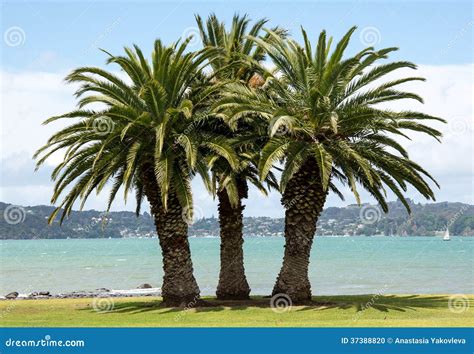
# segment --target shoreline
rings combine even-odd
[[[161,288],[155,288],[148,285],[150,284],[144,284],[135,289],[114,289],[100,288],[93,291],[75,291],[56,294],[52,294],[48,291],[40,291],[27,294],[14,291],[9,293],[4,296],[0,296],[0,301],[19,300],[36,300],[59,299],[69,299],[92,298],[108,298],[112,297],[117,298],[142,297],[147,296],[161,296]]]
[[[5,296],[0,296],[0,302],[4,301],[27,300],[81,299],[106,298],[130,298],[153,297],[161,297],[161,288],[153,288],[135,289],[109,289],[103,288],[92,291],[75,291],[64,293],[52,294],[48,291],[35,292],[28,294],[19,293],[15,298],[8,298]],[[417,296],[421,297],[438,296],[442,296],[455,297],[461,295],[470,297],[474,297],[474,293],[467,293],[463,294],[453,293],[389,293],[381,295],[382,294],[368,293],[359,294],[329,294],[319,295],[313,294],[312,298],[346,297],[360,297],[371,296],[384,297]],[[264,299],[270,299],[271,295],[257,295],[251,295],[251,298]],[[201,295],[201,298],[214,299],[216,295]]]
[[[56,240],[139,240],[137,239],[146,240],[158,240],[158,236],[139,236],[137,237],[100,237],[90,238],[86,237],[68,238],[0,238],[0,242],[3,241],[33,241]],[[313,237],[326,238],[433,238],[433,239],[437,238],[442,239],[443,235],[366,235],[329,235],[317,234]],[[244,235],[244,239],[263,238],[284,238],[284,235]],[[199,235],[189,235],[188,238],[197,239],[218,239],[221,237],[217,235],[207,235],[203,236]],[[450,235],[451,238],[469,239],[470,238],[474,239],[474,235]]]

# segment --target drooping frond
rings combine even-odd
[[[212,190],[214,194],[219,190],[226,190],[232,205],[236,205],[242,196],[237,192],[243,188],[236,187],[239,183],[247,185],[247,181],[253,184],[264,193],[267,191],[259,179],[257,168],[260,156],[259,150],[266,138],[262,139],[262,134],[267,128],[266,121],[255,122],[247,121],[234,125],[226,119],[227,109],[221,103],[219,112],[214,112],[213,103],[222,99],[226,93],[225,86],[236,84],[236,89],[243,87],[252,91],[257,87],[265,84],[266,71],[261,64],[266,59],[265,50],[252,39],[256,36],[266,43],[273,41],[272,36],[262,30],[268,20],[264,19],[256,21],[252,26],[250,20],[246,15],[242,16],[235,15],[229,27],[218,19],[215,14],[211,14],[205,22],[199,15],[196,19],[202,42],[205,51],[213,50],[214,54],[209,60],[212,71],[209,75],[216,90],[207,97],[209,105],[208,115],[202,125],[202,130],[207,132],[206,137],[209,155],[209,165],[214,181]],[[268,187],[275,187],[274,176],[270,173],[266,182]],[[274,28],[274,32],[281,37],[285,37],[285,31],[279,28]],[[222,136],[217,139],[211,137],[216,133]],[[235,106],[235,102],[228,102],[229,106]]]
[[[241,124],[264,121],[269,127],[266,132],[267,140],[260,154],[259,171],[260,177],[265,177],[277,160],[284,163],[280,181],[280,189],[284,191],[292,177],[309,157],[317,163],[318,175],[324,187],[342,196],[336,185],[332,181],[336,179],[350,188],[359,202],[358,185],[367,190],[380,204],[383,209],[387,210],[386,191],[390,190],[395,195],[410,209],[403,196],[408,184],[412,186],[426,198],[434,200],[434,194],[424,177],[436,182],[422,167],[410,160],[401,138],[409,138],[409,132],[423,133],[439,140],[442,134],[429,124],[434,121],[444,122],[444,119],[415,111],[393,111],[379,104],[409,99],[424,102],[420,95],[400,89],[402,84],[425,79],[415,76],[383,80],[400,69],[417,69],[415,64],[405,61],[382,63],[396,48],[392,47],[378,50],[368,47],[351,56],[346,55],[350,39],[357,28],[352,27],[331,50],[332,39],[328,39],[325,31],[321,32],[315,46],[311,42],[309,34],[302,28],[303,41],[302,45],[271,30],[265,30],[271,41],[253,35],[252,40],[265,51],[275,67],[273,71],[267,70],[263,87],[252,89],[237,83],[228,84],[220,99],[213,104],[214,112],[234,129]]]
[[[218,134],[209,138],[199,133],[201,117],[211,95],[217,89],[203,71],[210,59],[216,55],[216,50],[209,49],[196,52],[186,50],[190,37],[166,47],[160,40],[155,41],[151,60],[147,60],[139,47],[125,48],[123,56],[109,55],[107,63],[117,65],[127,76],[123,79],[108,71],[93,67],[76,68],[66,77],[66,81],[80,86],[76,92],[79,109],[46,120],[45,125],[66,118],[70,124],[53,134],[47,142],[35,155],[39,167],[54,153],[64,151],[64,159],[54,170],[52,175],[55,185],[52,201],[61,203],[49,221],[62,211],[61,223],[79,200],[81,208],[93,191],[101,192],[106,186],[110,186],[108,210],[119,192],[123,188],[125,198],[134,189],[139,213],[145,191],[143,181],[151,175],[161,198],[161,204],[166,211],[170,192],[174,194],[183,208],[192,211],[192,200],[190,188],[190,181],[196,173],[200,174],[209,188],[210,184],[204,162],[206,158],[203,154],[210,149],[219,153],[223,160],[229,159],[229,164],[233,166],[239,164],[235,153]],[[87,108],[92,105],[103,107],[99,110]]]

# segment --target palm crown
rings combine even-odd
[[[251,86],[261,85],[261,61],[265,59],[265,51],[250,38],[259,37],[265,42],[272,38],[269,34],[265,34],[262,29],[267,22],[264,18],[256,22],[249,28],[250,20],[246,15],[242,16],[235,15],[228,31],[224,23],[219,21],[213,13],[208,18],[205,24],[199,15],[195,17],[200,31],[201,39],[206,50],[214,50],[214,56],[210,63],[213,83],[220,88],[225,84],[231,82],[237,82]],[[213,185],[215,190],[218,179],[221,188],[226,190],[233,205],[237,205],[238,199],[247,196],[246,187],[241,185],[249,181],[265,194],[266,192],[265,186],[260,182],[257,169],[258,153],[256,153],[255,145],[263,145],[264,141],[262,132],[257,131],[261,128],[252,124],[241,124],[238,130],[231,131],[227,125],[211,114],[207,128],[212,131],[218,132],[228,137],[228,141],[232,144],[239,156],[239,165],[237,169],[230,168],[227,160],[217,156],[211,157],[210,163],[213,176]],[[278,187],[274,177],[271,172],[266,179],[267,186]],[[282,30],[275,27],[274,31],[279,35],[284,35]],[[214,100],[221,94],[217,88]]]
[[[246,15],[242,16],[234,15],[230,29],[226,30],[224,23],[219,21],[216,15],[210,15],[205,24],[199,15],[196,16],[196,20],[199,30],[202,42],[205,47],[212,49],[219,48],[219,53],[210,64],[211,68],[219,81],[228,80],[233,81],[238,80],[246,83],[255,84],[260,80],[254,75],[261,72],[261,63],[265,58],[265,52],[263,48],[256,43],[252,38],[259,38],[264,42],[270,41],[274,37],[267,33],[263,32],[263,28],[267,21],[266,19],[259,19],[249,30],[250,20]],[[280,37],[285,36],[285,31],[277,27],[272,32]]]
[[[110,56],[108,63],[117,63],[127,76],[127,82],[115,75],[99,68],[87,67],[76,69],[67,77],[67,81],[82,84],[75,94],[80,98],[78,110],[48,119],[45,124],[64,118],[79,120],[56,133],[49,140],[36,154],[39,167],[53,152],[66,148],[64,160],[54,171],[52,176],[56,183],[52,203],[56,202],[67,187],[71,187],[50,220],[64,207],[61,223],[78,198],[82,199],[81,208],[94,188],[99,193],[109,180],[113,181],[109,199],[109,208],[120,188],[124,188],[125,198],[131,188],[135,188],[138,214],[144,194],[143,178],[156,178],[162,205],[166,210],[169,193],[173,193],[183,208],[192,214],[192,198],[190,180],[195,173],[200,174],[209,189],[210,183],[205,162],[201,155],[212,151],[221,156],[234,168],[237,164],[237,156],[222,136],[198,133],[200,111],[207,103],[207,98],[214,89],[201,70],[213,52],[207,51],[184,53],[189,40],[166,47],[158,39],[155,43],[151,63],[147,61],[139,48],[135,45],[134,50],[125,48],[126,56]],[[106,107],[100,110],[87,110],[86,106],[99,103]]]
[[[271,138],[262,150],[259,167],[261,179],[265,177],[277,161],[285,162],[279,186],[283,192],[292,177],[308,159],[314,160],[318,168],[319,177],[325,189],[329,188],[342,197],[333,180],[335,178],[350,186],[358,201],[357,182],[369,191],[386,211],[385,188],[389,188],[410,209],[403,196],[408,184],[413,185],[425,198],[434,199],[433,192],[422,176],[434,179],[417,164],[409,159],[406,150],[394,139],[395,135],[407,137],[403,130],[422,132],[438,139],[442,133],[418,121],[444,119],[413,111],[395,111],[374,107],[378,103],[404,99],[412,99],[422,102],[422,98],[413,93],[397,90],[395,86],[409,81],[424,80],[418,77],[411,77],[380,83],[374,82],[399,68],[417,68],[413,63],[402,61],[373,66],[376,61],[387,58],[387,54],[398,48],[388,48],[376,51],[371,46],[344,60],[344,52],[354,31],[354,26],[337,44],[334,50],[330,51],[332,39],[327,40],[324,30],[320,35],[315,51],[303,30],[304,48],[293,40],[285,40],[271,30],[267,32],[274,40],[265,42],[258,38],[253,38],[268,54],[275,64],[275,73],[266,73],[266,82],[260,90],[234,84],[228,85],[226,93],[216,106],[216,110],[234,127],[242,118],[261,117],[269,121],[269,134]]]

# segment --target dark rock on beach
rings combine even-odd
[[[19,293],[17,292],[12,292],[10,293],[9,293],[6,295],[5,296],[6,299],[16,299],[18,297]]]
[[[144,283],[137,287],[137,289],[146,289],[153,288],[152,285],[148,284],[149,283]]]
[[[31,293],[25,298],[30,299],[41,299],[48,298],[52,296],[50,292],[48,291],[42,291],[36,292],[36,291]]]
[[[94,297],[96,296],[96,292],[82,291],[74,291],[74,292],[62,294],[65,298],[81,298]]]
[[[104,288],[99,288],[95,290],[98,290],[96,291],[103,292],[110,292],[110,289]]]

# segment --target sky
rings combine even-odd
[[[471,1],[421,2],[393,1],[303,1],[261,1],[214,2],[184,1],[165,2],[159,1],[75,1],[71,2],[25,1],[1,1],[1,54],[0,71],[1,93],[1,142],[0,201],[21,205],[49,204],[52,188],[49,175],[57,160],[52,159],[46,166],[35,173],[32,155],[61,124],[44,127],[40,123],[50,116],[69,111],[75,107],[74,87],[64,85],[63,78],[72,69],[81,66],[105,66],[106,56],[99,48],[119,54],[124,46],[136,44],[149,54],[154,40],[160,38],[167,43],[197,33],[194,17],[196,13],[205,18],[212,12],[229,24],[234,13],[247,14],[253,19],[268,18],[270,26],[279,25],[288,29],[295,39],[300,40],[300,26],[304,26],[313,42],[323,28],[337,40],[353,25],[359,26],[346,52],[351,54],[371,44],[377,48],[397,46],[401,49],[392,56],[390,60],[409,60],[420,66],[415,76],[424,76],[428,81],[408,84],[402,88],[416,92],[426,99],[424,105],[401,101],[392,107],[398,109],[411,108],[446,118],[449,124],[436,126],[444,133],[442,144],[422,136],[412,136],[412,140],[404,142],[412,159],[420,163],[435,176],[441,185],[436,191],[437,201],[445,201],[473,203],[474,176],[473,131],[473,6]],[[253,190],[244,210],[247,216],[265,216],[280,217],[284,214],[278,193],[274,192],[267,198]],[[205,191],[197,179],[193,184],[197,217],[216,215],[216,202]],[[342,206],[355,202],[348,189],[343,189],[346,199],[342,201],[334,195],[329,196],[326,206]],[[104,210],[107,194],[91,197],[84,209]],[[132,197],[127,204],[118,199],[112,210],[132,210],[136,207]],[[409,189],[407,196],[418,202],[426,201],[414,191]],[[363,202],[374,202],[367,194],[361,193]],[[191,49],[199,49],[198,39],[191,41]],[[393,77],[401,77],[414,73],[401,71]]]

